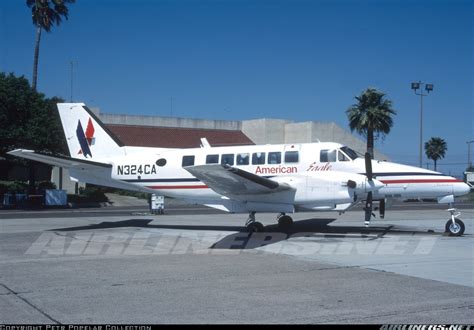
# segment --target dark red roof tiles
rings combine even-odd
[[[126,146],[151,147],[176,148],[191,148],[200,147],[201,142],[200,139],[206,137],[211,146],[253,145],[254,144],[242,131],[232,130],[202,129],[146,126],[106,124],[107,128],[121,140]]]

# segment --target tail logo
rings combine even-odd
[[[81,149],[79,150],[78,154],[83,154],[86,159],[89,155],[92,159],[92,155],[90,147],[90,146],[94,144],[95,140],[94,135],[95,131],[91,118],[89,118],[89,119],[85,133],[84,131],[81,123],[79,119],[78,123],[76,133]]]

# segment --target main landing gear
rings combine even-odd
[[[278,223],[279,228],[283,230],[288,230],[293,224],[293,219],[289,216],[284,213],[279,213],[281,214],[277,217]]]
[[[246,225],[247,231],[251,233],[256,232],[262,232],[264,229],[264,227],[262,223],[256,221],[255,217],[255,213],[257,213],[253,211],[249,213],[249,217],[246,222]]]
[[[255,232],[262,232],[264,231],[264,227],[262,223],[256,221],[255,216],[256,212],[252,211],[254,212],[249,212],[249,217],[246,222],[246,225],[247,231],[252,233]],[[284,213],[280,213],[277,218],[278,224],[280,229],[283,230],[287,230],[291,227],[293,223],[293,219],[289,216]]]
[[[451,208],[446,211],[450,212],[451,216],[448,220],[445,226],[445,232],[449,234],[451,236],[462,236],[465,230],[465,226],[463,222],[457,217],[459,217],[461,213],[459,212],[454,208]]]

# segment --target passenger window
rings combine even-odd
[[[219,161],[219,155],[207,155],[206,158],[206,164],[217,164]]]
[[[182,161],[182,167],[191,166],[195,165],[194,164],[195,158],[195,156],[183,156]]]
[[[262,152],[252,153],[252,164],[255,165],[265,164],[265,153]]]
[[[234,154],[223,154],[221,158],[221,164],[224,165],[234,165]]]
[[[281,162],[281,152],[270,152],[268,155],[268,164],[280,164]]]
[[[320,162],[335,162],[336,160],[336,150],[321,150],[320,153]]]
[[[249,165],[249,154],[247,153],[243,153],[241,154],[237,154],[236,160],[236,164],[239,165]]]
[[[297,163],[299,160],[299,155],[298,151],[288,151],[286,152],[285,153],[285,163]]]

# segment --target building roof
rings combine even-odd
[[[127,146],[148,147],[179,148],[193,148],[200,147],[201,143],[200,138],[206,138],[211,146],[254,145],[253,141],[248,138],[241,130],[232,130],[184,128],[148,126],[128,125],[106,124],[107,128],[114,134]]]

